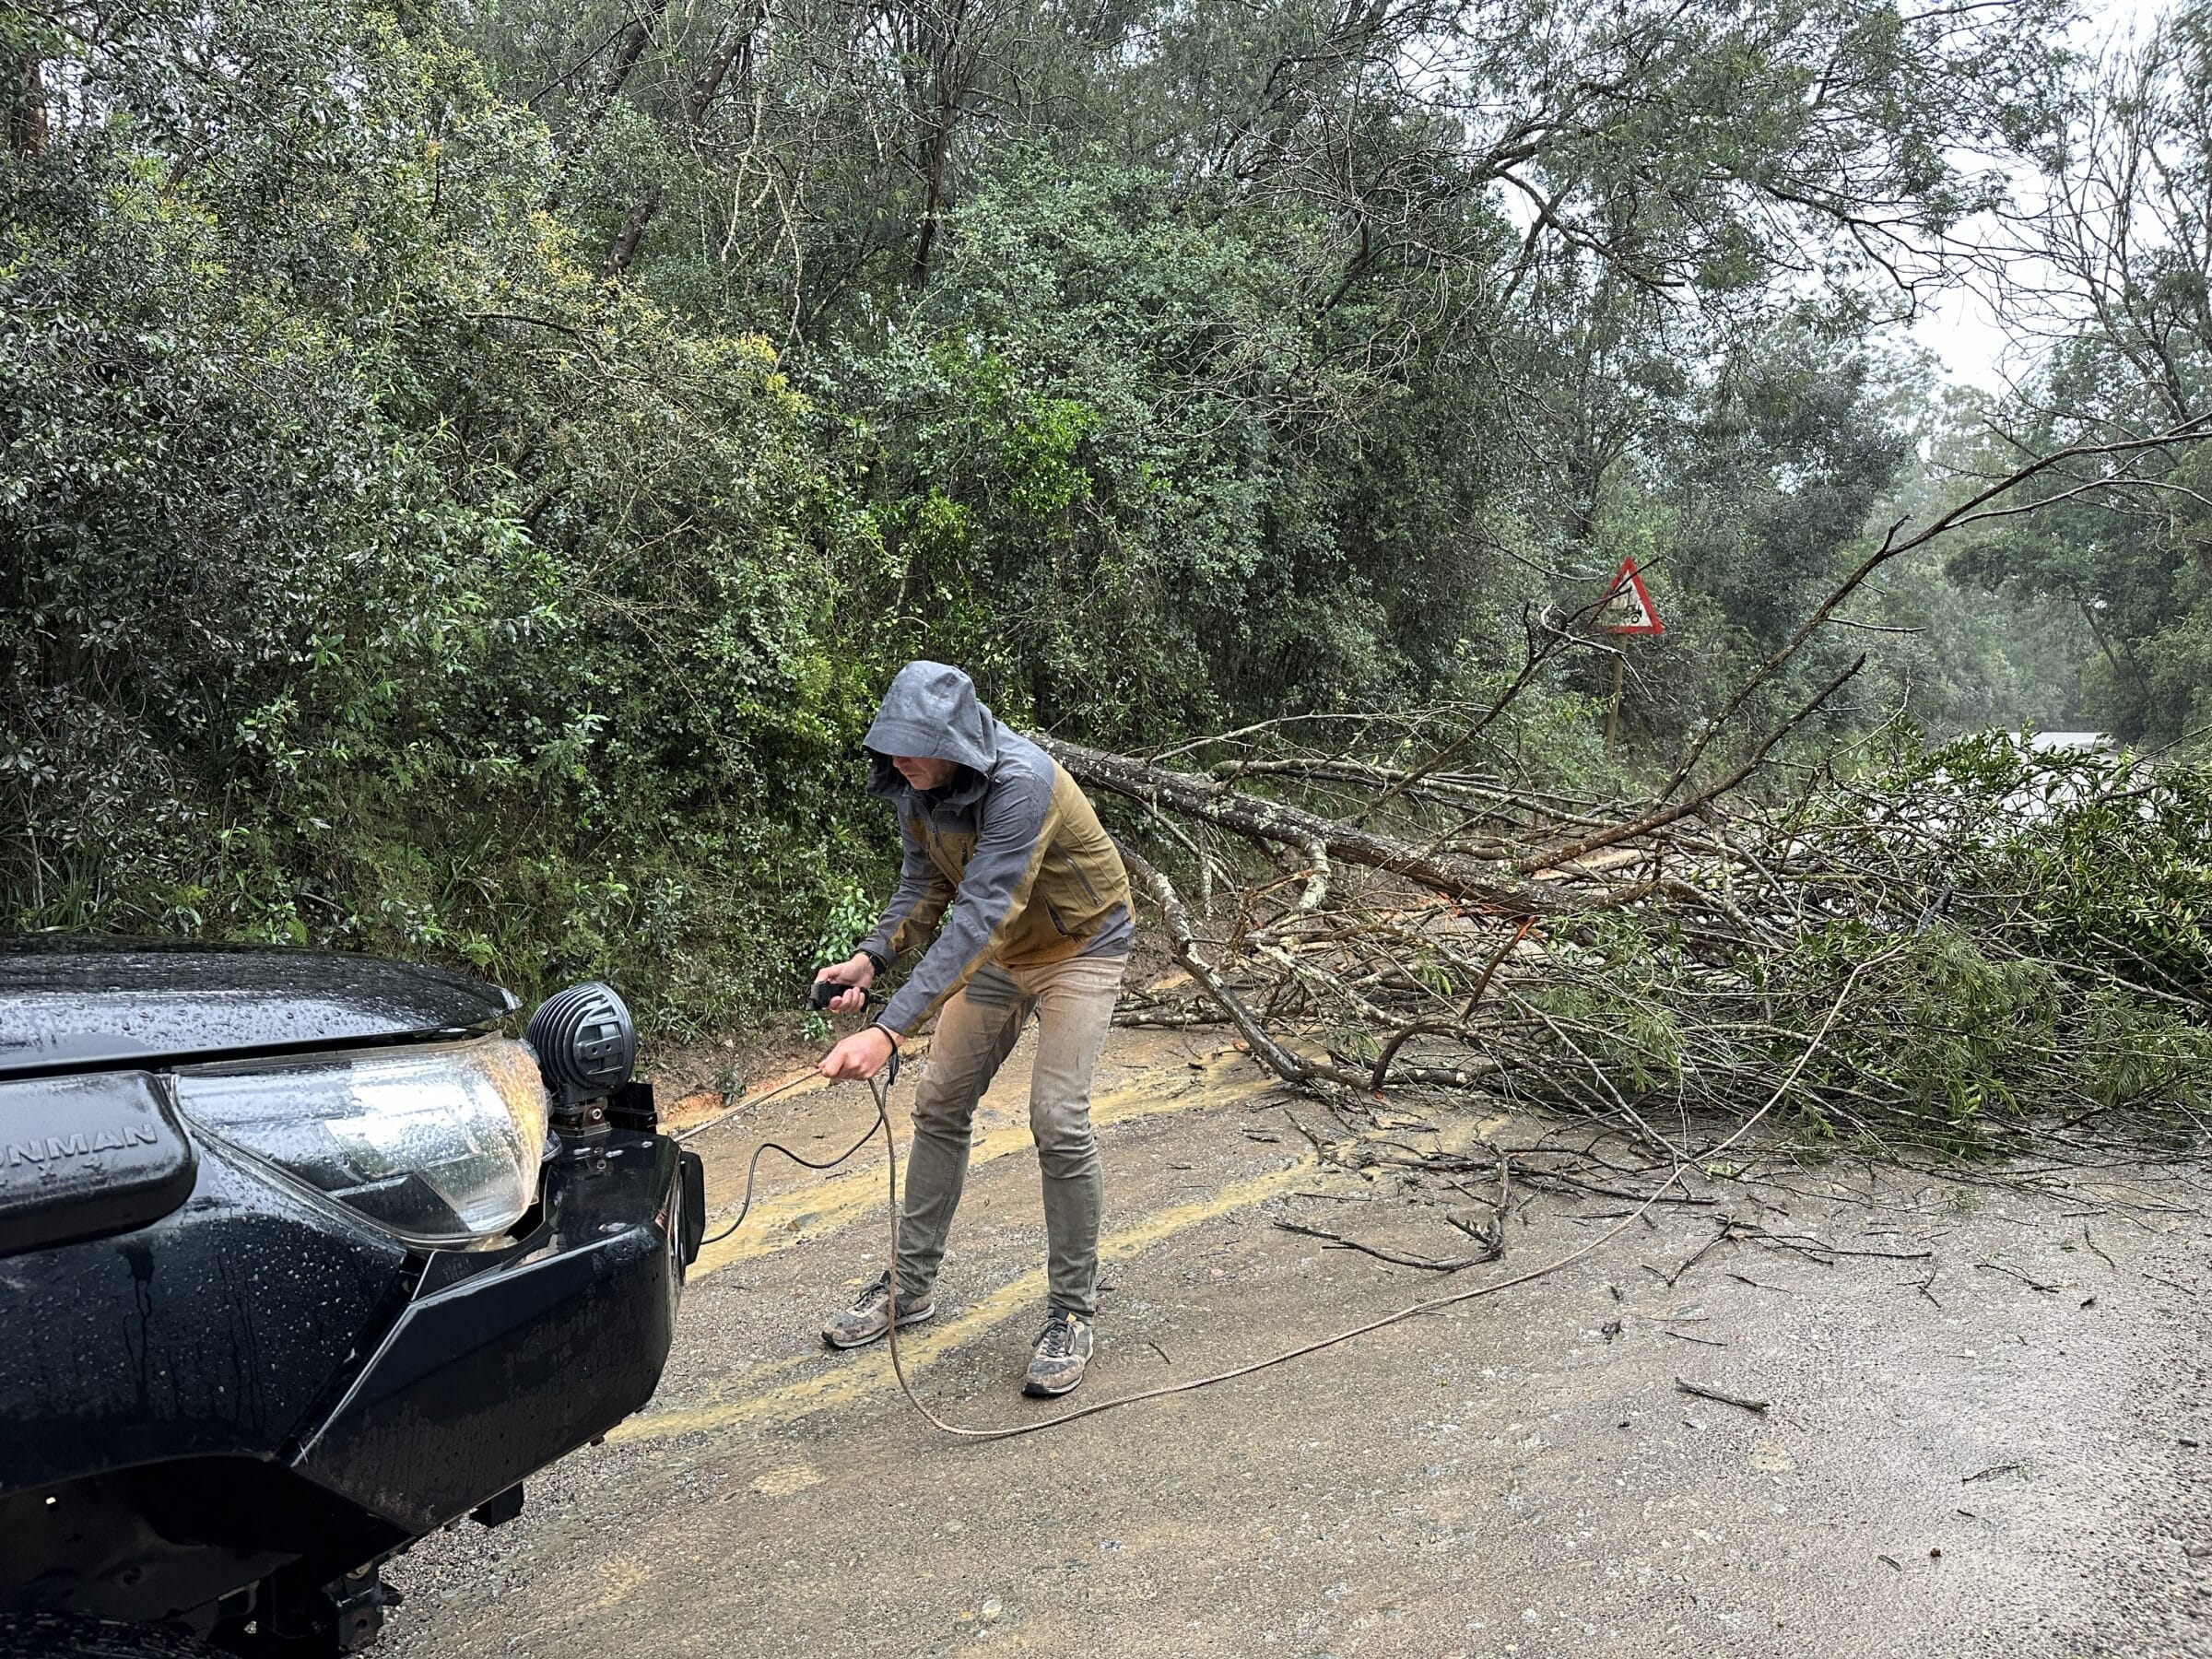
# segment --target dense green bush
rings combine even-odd
[[[14,924],[329,941],[467,961],[523,987],[593,971],[643,988],[666,1019],[701,1020],[761,1001],[881,840],[841,828],[876,665],[835,642],[842,562],[872,543],[869,521],[823,469],[816,416],[759,336],[699,330],[595,279],[536,203],[545,131],[485,92],[467,57],[307,7],[237,25],[247,53],[276,30],[268,68],[181,111],[154,104],[160,84],[126,79],[112,116],[15,167],[0,257],[0,400],[8,600],[0,620],[7,888]],[[152,129],[166,117],[237,139],[182,182],[160,159]]]

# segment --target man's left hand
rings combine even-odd
[[[821,1061],[818,1068],[821,1076],[832,1080],[851,1078],[865,1079],[872,1077],[888,1063],[895,1050],[893,1040],[883,1027],[872,1026],[840,1041]]]

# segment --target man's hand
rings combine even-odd
[[[828,1011],[834,1013],[857,1012],[865,1006],[865,990],[872,985],[876,971],[874,961],[864,953],[857,953],[843,962],[827,966],[817,971],[816,982],[826,982],[853,988],[837,994],[827,1006]]]
[[[833,1080],[851,1078],[865,1079],[872,1077],[888,1063],[895,1050],[894,1041],[886,1028],[872,1026],[837,1042],[817,1067],[822,1077]]]

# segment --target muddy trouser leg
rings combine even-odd
[[[1033,1001],[1001,969],[987,963],[975,971],[965,989],[947,1002],[940,1014],[912,1104],[913,1134],[905,1171],[899,1237],[898,1277],[901,1302],[934,1287],[968,1166],[973,1112],[995,1073],[1015,1044]]]
[[[1021,987],[1034,997],[1039,1018],[1039,1040],[1030,1088],[1030,1115],[1039,1157],[1048,1239],[1048,1303],[1088,1319],[1095,1317],[1102,1183],[1100,1163],[1088,1105],[1092,1084],[1127,959],[1117,958],[1079,959],[1018,972]]]

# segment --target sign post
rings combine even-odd
[[[1604,629],[1614,635],[1659,634],[1665,630],[1632,557],[1624,557],[1606,597],[1595,613]],[[1618,719],[1625,679],[1625,653],[1617,649],[1614,654],[1611,694],[1606,724],[1605,754],[1609,760],[1615,752]]]

